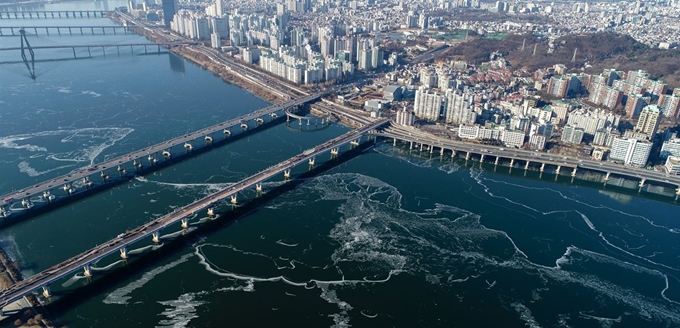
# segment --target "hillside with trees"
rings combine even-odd
[[[552,53],[548,42],[532,35],[510,35],[503,40],[483,39],[474,39],[452,47],[443,55],[452,58],[459,58],[477,64],[488,60],[491,52],[500,51],[514,68],[525,68],[530,71],[558,64],[564,64],[572,72],[600,73],[605,68],[612,68],[625,71],[643,69],[648,71],[653,78],[663,80],[671,86],[680,86],[680,51],[674,50],[652,49],[626,35],[610,33],[596,33],[584,35],[569,35],[556,40],[552,44]],[[575,49],[577,49],[576,61],[572,63],[572,59]],[[536,55],[532,54],[536,44]],[[522,51],[523,41],[525,45]]]

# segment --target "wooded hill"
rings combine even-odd
[[[680,86],[680,51],[672,50],[652,49],[626,35],[610,33],[597,33],[593,34],[565,36],[555,41],[553,53],[548,53],[549,47],[548,42],[532,35],[510,35],[503,40],[483,39],[474,39],[452,47],[443,55],[450,58],[461,58],[476,64],[489,60],[489,55],[495,51],[499,51],[516,68],[525,68],[530,71],[558,64],[564,64],[571,72],[601,73],[604,68],[612,68],[625,71],[642,69],[647,70],[652,78],[661,79],[672,87]],[[575,62],[571,62],[575,49],[578,49]],[[534,47],[537,43],[536,54],[533,55]],[[586,63],[592,66],[584,69]],[[524,50],[520,49],[525,42]]]

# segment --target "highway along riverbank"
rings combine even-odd
[[[222,64],[218,63],[199,51],[195,51],[191,46],[176,46],[167,50],[196,64],[205,69],[210,71],[224,81],[238,86],[247,90],[258,97],[271,103],[281,102],[288,99],[288,95],[283,92],[266,85],[253,82],[252,80],[233,69],[228,69]],[[170,37],[160,31],[156,31],[149,29],[135,29],[135,33],[145,37],[150,41],[160,43],[166,42],[165,38]],[[117,24],[124,25],[125,18],[120,16],[117,12],[111,12],[109,18]],[[272,77],[271,81],[276,79]]]

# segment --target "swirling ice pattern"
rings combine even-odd
[[[624,304],[637,311],[637,315],[654,322],[676,325],[680,323],[680,310],[675,301],[665,297],[664,293],[668,288],[668,279],[665,273],[604,255],[572,246],[550,267],[533,263],[506,232],[490,229],[481,224],[479,215],[454,206],[438,204],[433,208],[419,213],[406,210],[401,207],[402,195],[392,186],[374,178],[358,174],[333,174],[312,179],[292,193],[315,195],[316,201],[341,201],[338,210],[342,214],[342,218],[329,233],[329,237],[340,245],[329,258],[337,268],[353,263],[369,263],[372,270],[392,274],[402,272],[421,277],[432,284],[446,285],[468,283],[492,268],[536,273],[546,283],[577,286],[591,290],[615,303]],[[565,266],[581,260],[596,261],[649,276],[661,283],[660,298],[656,299],[617,285],[592,274],[571,272]],[[204,257],[197,247],[197,252],[207,270],[215,274],[258,283],[265,282],[281,282],[300,287],[308,285],[303,282],[292,281],[284,277],[265,277],[245,276],[217,267]],[[529,306],[523,301],[515,301],[511,306],[529,326],[539,327],[540,323],[532,316]],[[339,311],[334,320],[337,326],[349,324],[348,319],[353,310],[352,306],[337,300]],[[320,296],[325,299],[329,298],[330,285],[338,288],[352,281],[344,277],[334,284],[309,278],[322,291]],[[568,326],[569,315],[560,315],[561,326]],[[490,251],[492,245],[505,245],[501,251]],[[540,299],[540,292],[532,294],[533,300]],[[490,288],[496,285],[496,280],[488,280]],[[354,283],[366,283],[361,279],[353,279]],[[572,318],[585,316],[572,314]]]

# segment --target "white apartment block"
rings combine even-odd
[[[635,139],[617,137],[614,141],[612,147],[609,158],[616,161],[620,161],[627,165],[633,165],[642,167],[646,165],[652,147],[652,143]]]
[[[435,121],[438,120],[441,112],[445,97],[443,95],[424,87],[420,87],[416,92],[414,104],[414,109],[415,115],[419,118],[431,121]]]

